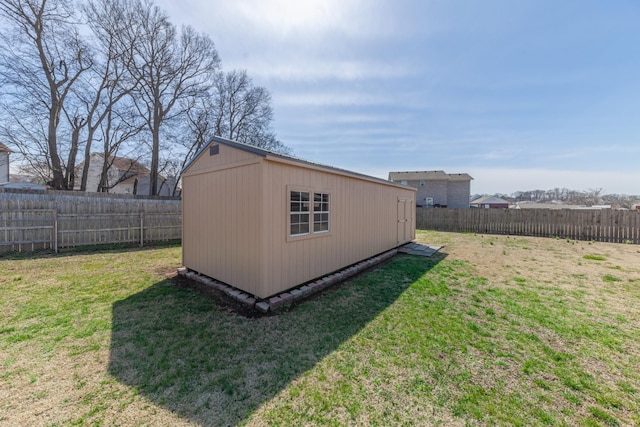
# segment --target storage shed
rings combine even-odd
[[[189,269],[230,285],[261,298],[266,298],[343,268],[411,241],[415,238],[415,190],[380,179],[279,154],[241,143],[220,138],[215,138],[185,166],[182,176],[183,192],[183,265]]]

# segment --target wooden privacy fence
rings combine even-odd
[[[606,209],[600,210],[577,210],[563,209],[559,210],[541,209],[447,209],[418,207],[416,214],[416,228],[443,231],[549,237],[558,237],[579,240],[590,240],[606,242],[640,244],[640,211],[622,211]]]
[[[153,242],[181,239],[181,201],[173,199],[149,199],[120,197],[116,198],[96,197],[87,192],[76,195],[51,192],[36,194],[32,192],[0,192],[0,252],[47,250],[57,251],[63,248],[70,248],[89,245],[128,243],[143,245]]]

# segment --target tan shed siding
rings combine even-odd
[[[183,205],[183,263],[186,267],[255,294],[260,294],[261,271],[262,261],[260,246],[262,238],[260,216],[262,212],[260,208],[262,197],[260,189],[261,175],[261,163],[254,163],[247,165],[201,174],[191,174],[184,176]],[[198,170],[200,160],[210,160],[206,153],[188,170],[192,173]]]
[[[219,148],[219,154],[215,155],[209,155],[208,149],[192,164],[188,168],[182,176],[186,176],[194,174],[222,168],[244,163],[248,161],[261,159],[261,157],[255,154],[230,147],[220,144],[211,144],[211,146],[217,145]]]
[[[415,201],[415,191],[339,175],[266,160],[264,164],[265,172],[263,184],[264,201],[265,259],[264,269],[265,285],[263,293],[258,295],[264,297],[290,288],[397,246],[397,208],[398,198],[408,198]],[[299,239],[288,239],[287,219],[289,202],[287,189],[296,187],[305,190],[330,193],[330,233]],[[415,227],[415,213],[411,213],[412,218],[408,241],[413,238]]]

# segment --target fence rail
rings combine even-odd
[[[103,195],[95,196],[90,193],[58,194],[51,192],[35,194],[31,192],[0,192],[0,252],[24,252],[40,250],[48,250],[57,251],[61,249],[92,245],[130,243],[142,246],[152,242],[176,240],[181,238],[181,207],[180,200],[172,199],[149,199],[117,197],[109,198]]]
[[[424,208],[418,207],[416,214],[416,228],[441,231],[466,232],[546,237],[558,237],[579,240],[589,240],[607,242],[640,244],[640,211],[594,210],[575,210],[563,209],[559,210],[541,209],[455,209]]]

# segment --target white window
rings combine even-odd
[[[291,191],[290,194],[290,236],[309,234],[310,214],[309,192]]]
[[[330,194],[323,192],[304,191],[296,190],[289,190],[289,236],[293,237],[326,233],[330,232]]]
[[[329,194],[325,193],[314,193],[313,213],[314,217],[314,233],[325,232],[329,232],[329,215],[330,211]]]

